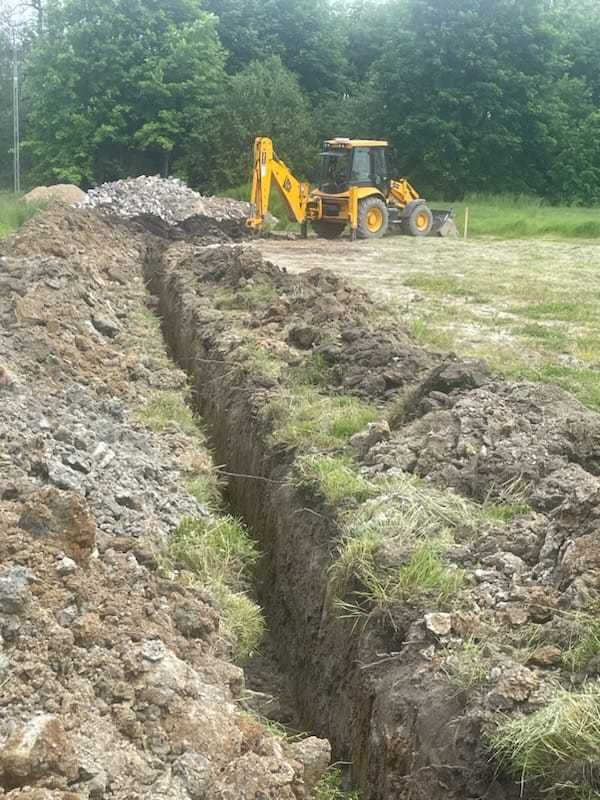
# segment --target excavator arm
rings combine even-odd
[[[409,182],[406,178],[402,178],[399,180],[390,180],[389,198],[400,208],[404,208],[410,203],[420,199],[420,196],[414,187]]]
[[[274,152],[272,140],[265,137],[257,137],[254,144],[254,158],[251,203],[251,214],[246,223],[249,228],[260,229],[264,223],[269,209],[270,193],[273,183],[279,192],[287,208],[290,221],[302,224],[306,223],[306,213],[309,191],[308,184],[299,181],[285,164],[277,158]]]

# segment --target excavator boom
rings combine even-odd
[[[258,229],[264,224],[268,210],[271,189],[273,185],[277,188],[287,208],[290,221],[302,224],[306,221],[306,209],[309,192],[308,184],[299,181],[285,164],[277,158],[274,152],[272,140],[266,137],[259,137],[255,140],[251,204],[251,214],[246,223],[249,228]]]

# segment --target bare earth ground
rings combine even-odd
[[[556,383],[573,392],[585,405],[600,408],[600,246],[595,242],[538,239],[505,241],[489,238],[463,239],[413,239],[406,237],[390,237],[380,241],[352,242],[347,239],[329,241],[312,237],[305,241],[270,238],[256,242],[263,255],[291,271],[300,272],[317,267],[326,268],[362,285],[411,324],[414,335],[422,343],[441,350],[451,349],[460,354],[483,357],[503,373]]]

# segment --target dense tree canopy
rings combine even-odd
[[[390,138],[399,173],[407,174],[424,193],[453,198],[472,191],[534,193],[554,201],[600,202],[600,0],[350,0],[342,5],[331,0],[93,0],[35,0],[36,9],[44,12],[32,19],[33,44],[24,58],[24,151],[27,181],[71,180],[84,184],[140,172],[175,172],[204,189],[224,188],[247,180],[251,144],[255,134],[272,135],[279,153],[303,176],[310,177],[321,139],[333,135],[365,135]],[[0,179],[5,185],[10,174],[9,81],[6,43],[0,39]]]
[[[198,153],[210,147],[213,117],[223,100],[225,55],[217,38],[215,19],[201,10],[195,0],[107,0],[70,0],[64,3],[56,2],[46,8],[47,27],[33,51],[25,73],[32,105],[26,142],[35,181],[66,180],[84,184],[148,170],[166,172],[178,163],[185,170],[192,148]]]

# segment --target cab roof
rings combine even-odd
[[[326,140],[325,144],[330,146],[351,149],[357,147],[388,147],[388,141],[382,140],[352,139],[341,137],[337,137],[337,138]]]

